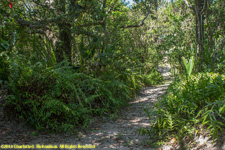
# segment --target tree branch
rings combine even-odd
[[[104,22],[104,20],[99,22],[93,23],[85,24],[77,26],[78,27],[88,27],[98,25],[102,25]]]
[[[28,27],[33,29],[37,28],[36,29],[42,28],[43,29],[48,29],[48,30],[50,29],[46,27],[46,24],[53,23],[60,23],[58,19],[53,19],[45,20],[41,20],[37,22],[33,23],[25,20],[23,20],[19,18],[18,20],[17,18],[17,21],[20,25]]]
[[[193,6],[190,5],[188,1],[189,0],[184,0],[186,4],[188,7],[189,8],[193,10],[194,12],[195,10],[193,7]]]
[[[92,32],[83,30],[79,28],[78,27],[75,31],[76,34],[79,35],[81,34],[95,38],[98,38],[98,36],[93,33]]]
[[[151,8],[149,8],[148,12],[144,18],[141,22],[140,24],[134,25],[127,25],[119,27],[121,28],[130,28],[139,27],[144,25],[144,21],[146,20],[150,13],[151,13],[153,12],[149,9]]]
[[[49,5],[46,3],[40,3],[40,2],[36,0],[32,0],[32,2],[33,2],[37,5],[42,7],[43,8],[47,8],[47,10],[50,10],[51,9]]]

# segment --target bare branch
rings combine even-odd
[[[45,20],[41,20],[37,22],[33,23],[25,20],[19,19],[17,19],[17,21],[20,25],[28,27],[34,29],[36,28],[37,29],[41,28],[45,30],[46,29],[50,30],[49,29],[49,28],[46,27],[47,24],[52,23],[60,23],[58,19],[53,19]]]
[[[98,25],[102,25],[104,22],[104,20],[99,22],[93,23],[85,24],[77,26],[78,27],[88,27]]]
[[[184,0],[186,4],[188,7],[189,8],[193,10],[194,12],[195,10],[193,7],[193,6],[190,5],[188,1],[189,0]]]
[[[139,27],[144,25],[144,21],[146,20],[150,13],[152,13],[151,9],[149,8],[148,12],[144,18],[141,22],[140,24],[134,25],[128,25],[122,26],[119,28],[130,28]]]
[[[189,8],[193,8],[192,7],[188,2],[187,0],[184,0],[186,4]]]
[[[206,0],[204,0],[204,4],[202,10],[201,9],[201,14],[203,14],[206,6]]]

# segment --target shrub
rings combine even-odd
[[[225,77],[215,73],[199,73],[198,75],[192,76],[187,80],[176,81],[171,84],[166,93],[155,105],[156,109],[155,113],[157,116],[157,118],[151,129],[140,129],[139,131],[146,134],[156,133],[162,137],[169,136],[179,136],[180,139],[188,135],[190,136],[195,134],[199,132],[198,126],[200,124],[210,130],[210,136],[212,133],[214,140],[218,134],[218,130],[223,129],[220,127],[224,126],[223,121],[225,118],[223,117],[225,109]],[[146,110],[150,118],[151,116],[150,111]]]
[[[84,73],[81,73],[73,69],[66,60],[59,64],[53,67],[48,67],[45,63],[38,62],[34,64],[27,60],[21,56],[18,56],[12,60],[11,58],[9,71],[10,71],[7,100],[5,109],[8,116],[16,116],[23,119],[34,127],[40,130],[46,129],[50,131],[71,131],[76,126],[87,126],[90,120],[94,117],[100,115],[113,113],[117,112],[119,108],[125,106],[131,98],[144,85],[143,81],[144,77],[128,69],[114,73],[110,72],[106,72],[98,78],[93,77]],[[154,70],[147,78],[150,83],[157,83],[153,81],[155,76],[161,77]]]
[[[64,62],[58,66],[49,68],[41,63],[37,63],[34,65],[25,65],[19,62],[13,62],[9,79],[8,96],[6,106],[7,113],[11,112],[19,117],[24,119],[33,126],[39,129],[43,129],[45,128],[54,131],[68,130],[73,128],[76,125],[87,125],[88,122],[93,116],[102,114],[104,112],[115,112],[119,107],[123,106],[128,99],[128,92],[127,86],[120,82],[108,82],[93,78],[85,74],[73,71],[69,66],[67,62]],[[123,93],[121,95],[113,95],[117,92]],[[112,92],[110,87],[117,89]]]
[[[145,74],[144,77],[144,81],[143,81],[145,85],[145,86],[149,86],[154,85],[160,83],[163,79],[162,75],[156,70],[152,70],[149,74]]]

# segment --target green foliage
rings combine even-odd
[[[140,27],[135,33],[133,29],[125,29],[120,27],[140,22],[138,16],[129,20],[129,15],[133,13],[122,1],[115,0],[111,1],[107,0],[104,4],[95,0],[91,1],[75,1],[55,0],[43,6],[42,1],[32,2],[28,5],[25,3],[15,2],[12,9],[8,8],[7,2],[0,2],[0,4],[4,10],[3,14],[0,18],[2,19],[0,33],[8,42],[8,47],[3,45],[4,51],[10,52],[4,60],[8,63],[3,68],[8,69],[2,71],[5,78],[8,79],[7,90],[8,95],[5,107],[5,113],[9,116],[15,116],[22,119],[36,128],[40,130],[46,129],[50,131],[70,131],[76,126],[87,126],[89,121],[95,117],[101,115],[109,115],[118,111],[118,109],[126,105],[130,99],[136,95],[136,92],[144,86],[148,86],[156,84],[162,80],[161,74],[155,70],[161,57],[156,55],[160,53],[155,45],[153,49],[148,42],[149,37]],[[137,11],[140,15],[144,17],[142,11]],[[62,61],[64,56],[69,61]],[[51,11],[50,8],[55,8],[55,11]],[[79,66],[77,69],[73,66]]]
[[[156,110],[153,114],[158,116],[151,129],[140,130],[144,134],[148,134],[157,133],[160,137],[171,136],[178,136],[179,139],[182,139],[186,136],[192,136],[200,132],[198,126],[200,125],[207,128],[213,136],[214,140],[217,137],[219,130],[222,130],[222,126],[224,126],[224,112],[225,104],[224,106],[225,94],[225,77],[215,73],[201,73],[190,77],[189,80],[182,80],[173,82],[168,89],[165,95],[155,104]],[[150,118],[152,111],[146,111]]]
[[[144,81],[143,81],[146,87],[147,86],[155,85],[159,83],[163,80],[163,79],[162,75],[157,71],[156,70],[152,70],[149,74],[145,74],[144,77]]]
[[[61,132],[61,131],[68,132],[72,131],[75,126],[88,126],[89,121],[95,116],[117,112],[118,109],[127,104],[131,97],[135,95],[134,93],[144,85],[142,76],[131,72],[131,70],[124,71],[110,76],[102,76],[101,79],[91,77],[90,75],[78,72],[70,66],[67,59],[53,67],[49,67],[45,64],[40,62],[33,64],[28,60],[21,56],[21,57],[18,56],[10,61],[10,73],[8,87],[8,94],[5,109],[8,116],[14,115],[25,120],[30,125],[40,130],[45,130]],[[152,77],[159,76],[159,74],[153,72]],[[152,83],[156,83],[150,78],[149,74],[148,80]]]
[[[189,78],[192,72],[194,64],[194,57],[192,56],[189,61],[188,63],[187,60],[183,57],[182,56],[183,64],[184,64],[186,69],[186,73],[187,79]]]
[[[8,69],[9,65],[9,55],[8,57],[9,51],[9,43],[6,41],[0,38],[0,80],[6,80],[8,79],[9,71]]]
[[[68,63],[64,62],[53,68],[46,67],[46,66],[39,62],[34,65],[25,65],[20,62],[11,62],[16,65],[12,66],[11,70],[9,86],[12,90],[9,90],[10,95],[8,97],[6,108],[9,109],[18,116],[24,118],[29,123],[39,129],[47,128],[51,130],[58,130],[62,128],[74,127],[71,125],[85,125],[90,119],[89,115],[92,113],[100,114],[106,110],[109,111],[115,107],[118,103],[112,95],[112,94],[104,85],[103,81],[92,78],[90,76],[80,73],[73,72],[73,71],[68,65]]]

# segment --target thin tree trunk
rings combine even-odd
[[[71,25],[69,24],[60,24],[58,25],[59,29],[59,38],[56,44],[56,51],[55,53],[57,62],[59,62],[63,61],[64,57],[64,53],[65,55],[68,59],[69,62],[71,62],[71,55],[72,57],[71,52]]]
[[[69,59],[67,60],[71,63],[71,45],[71,24],[67,23],[63,21],[60,21],[60,23],[58,23],[59,33],[59,38],[56,44],[56,50],[55,54],[57,62],[59,62],[63,61],[64,57],[64,52],[65,54],[65,56]],[[58,12],[65,14],[66,12],[66,5],[65,0],[59,0]]]
[[[203,13],[204,5],[204,0],[196,0],[195,3],[195,7],[196,23],[196,32],[197,48],[197,55],[200,62],[199,63],[199,69],[202,70],[202,64],[206,63],[205,62],[204,55],[204,25],[203,27],[204,23],[204,17]]]
[[[103,24],[102,23],[103,31],[103,38],[101,39],[103,39],[102,43],[103,41],[102,46],[102,50],[100,51],[100,55],[104,53],[106,48],[106,37],[107,39],[106,34],[106,18],[107,20],[106,15],[106,9],[105,11],[106,7],[106,4],[107,0],[104,0],[103,3],[102,13],[103,17],[102,16]],[[100,57],[99,69],[101,70],[105,69],[103,67],[102,58]]]

